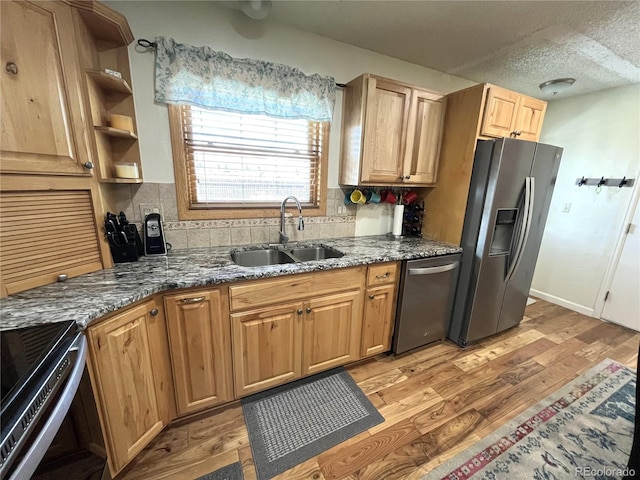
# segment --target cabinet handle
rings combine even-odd
[[[312,311],[313,310],[309,307],[307,307],[306,310],[307,313],[311,313]]]
[[[200,296],[202,297],[188,298],[182,298],[181,301],[183,303],[197,303],[201,302],[205,300],[205,296]]]
[[[380,279],[384,279],[389,277],[389,272],[386,273],[382,275],[376,275],[375,278]]]
[[[157,316],[159,312],[160,311],[156,308],[153,309],[149,312],[151,316]]]
[[[94,168],[94,164],[90,161],[88,161],[83,164],[84,167],[90,170]]]
[[[369,299],[373,300],[375,297],[373,294],[370,294],[369,297]]]
[[[5,67],[6,70],[9,74],[16,75],[18,74],[18,69],[17,65],[13,62],[6,62]]]
[[[516,137],[521,135],[521,131],[514,131],[513,130],[512,135]]]
[[[303,310],[302,309],[298,309],[297,312],[298,315],[302,315],[303,314]]]

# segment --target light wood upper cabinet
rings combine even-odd
[[[416,89],[413,93],[407,142],[404,170],[405,174],[404,183],[413,184],[433,185],[436,181],[437,169],[445,109],[445,104],[441,95]]]
[[[161,314],[161,309],[153,299],[111,318],[87,330],[90,353],[90,371],[102,426],[111,474],[115,475],[145,447],[171,419],[170,392],[166,380],[170,373],[165,371],[167,354],[166,335],[162,336],[164,322],[153,319]]]
[[[365,127],[363,137],[364,144],[361,181],[369,183],[395,183],[402,180],[405,146],[411,97],[411,89],[385,80],[369,77],[367,84],[366,110]]]
[[[19,173],[91,176],[91,170],[83,166],[89,159],[80,84],[81,78],[78,65],[77,46],[74,38],[71,8],[60,2],[29,2],[1,1],[0,6],[1,31],[0,45],[2,70],[0,77],[2,112],[0,168],[3,173]]]
[[[302,371],[304,375],[312,374],[354,361],[359,358],[360,332],[361,327],[360,290],[312,299],[304,303],[305,317],[303,331],[303,362]]]
[[[443,95],[385,78],[365,74],[348,83],[344,93],[343,124],[340,183],[346,185],[382,185],[433,186],[436,180],[437,164],[444,110]]]
[[[215,289],[165,296],[164,301],[171,349],[178,414],[183,415],[222,403],[233,399],[231,361],[231,343],[228,316],[228,299],[226,289]]]
[[[543,101],[529,97],[489,84],[481,84],[449,94],[446,98],[446,112],[438,168],[438,184],[446,187],[432,189],[425,194],[425,215],[422,233],[428,238],[459,245],[461,239],[477,140],[495,137],[513,137],[524,140],[538,141],[540,136],[547,104]]]
[[[489,86],[481,129],[481,135],[492,137],[511,137],[534,141],[539,139],[543,119],[546,108],[546,102],[519,94],[496,86]]]
[[[517,138],[524,140],[538,141],[541,133],[544,116],[546,112],[547,103],[541,100],[525,96],[521,96],[518,105],[515,125],[515,129],[518,133]]]
[[[301,377],[302,326],[303,310],[302,303],[290,303],[231,315],[233,342],[235,393],[239,397],[275,386]]]

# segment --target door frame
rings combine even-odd
[[[605,304],[605,296],[610,289],[620,260],[627,235],[626,231],[635,213],[636,208],[640,208],[640,171],[636,172],[635,181],[630,201],[617,237],[616,243],[608,265],[603,278],[593,311],[593,316],[597,318],[601,319]]]

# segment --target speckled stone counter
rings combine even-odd
[[[175,289],[219,284],[243,280],[265,278],[385,262],[431,257],[462,252],[460,247],[424,239],[408,237],[397,240],[386,236],[367,236],[300,242],[301,245],[327,245],[345,254],[342,258],[257,267],[244,267],[236,265],[231,259],[230,251],[245,248],[255,248],[259,246],[220,247],[184,250],[177,250],[164,257],[144,257],[136,262],[115,265],[113,269],[108,269],[70,279],[66,282],[53,284],[22,292],[0,300],[0,330],[4,330],[34,325],[74,320],[82,329],[102,316],[159,292]]]

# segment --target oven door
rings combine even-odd
[[[61,359],[56,367],[43,382],[40,390],[21,416],[17,419],[14,431],[15,438],[20,439],[13,444],[9,441],[3,445],[3,468],[0,477],[4,480],[19,480],[31,478],[45,456],[64,422],[74,400],[85,370],[87,343],[84,334],[78,334],[66,355]],[[55,380],[64,380],[57,385]]]

